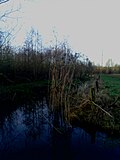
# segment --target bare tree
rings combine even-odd
[[[10,2],[10,0],[0,0],[0,8],[1,6],[0,15],[0,23],[1,21],[0,28],[0,50],[1,48],[1,47],[5,45],[6,42],[12,38],[13,39],[15,38],[16,34],[21,28],[22,27],[19,27],[20,29],[18,29],[18,23],[19,16],[15,14],[14,13],[19,11],[21,7],[20,3],[19,6],[13,6],[13,4],[9,5],[9,6],[5,4],[8,2]],[[3,7],[2,9],[2,4],[4,4],[5,8]],[[11,21],[14,24],[10,26]],[[16,30],[17,28],[17,32]]]

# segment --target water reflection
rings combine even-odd
[[[21,160],[27,159],[31,160],[46,159],[56,160],[71,159],[75,160],[84,159],[101,159],[105,158],[109,159],[114,160],[120,159],[120,139],[111,139],[105,134],[99,132],[95,132],[94,130],[83,129],[78,127],[73,128],[70,124],[65,121],[63,114],[63,110],[61,111],[57,108],[53,110],[48,106],[48,102],[45,96],[40,99],[40,100],[28,102],[25,104],[17,107],[16,109],[9,111],[9,113],[5,112],[5,114],[0,113],[0,160],[9,159],[16,160],[23,159]]]

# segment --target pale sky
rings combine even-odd
[[[21,5],[21,9],[20,9],[19,13],[15,13],[14,17],[15,16],[21,17],[18,20],[19,26],[23,26],[22,27],[16,36],[14,43],[18,44],[22,42],[25,36],[25,32],[29,30],[31,26],[32,26],[39,30],[39,33],[42,35],[44,43],[47,43],[54,39],[53,30],[57,31],[58,40],[62,40],[67,38],[68,42],[74,51],[81,52],[90,58],[90,60],[95,62],[95,64],[102,64],[102,51],[103,53],[103,60],[104,64],[109,58],[113,58],[114,63],[120,63],[120,0],[9,0],[12,1],[2,5],[2,9],[5,7],[10,7],[10,4],[14,5],[14,8],[17,5]],[[13,20],[8,20],[11,21],[13,26]]]

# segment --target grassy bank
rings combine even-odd
[[[70,116],[71,124],[74,125],[86,126],[92,130],[93,129],[97,131],[103,131],[111,135],[119,135],[120,133],[120,101],[119,97],[120,85],[119,78],[120,80],[120,75],[101,75],[101,79],[99,83],[99,92],[95,92],[95,99],[96,100],[92,101],[88,91],[85,97],[84,95],[85,98],[81,100],[79,105],[77,105],[71,109]],[[89,90],[90,92],[90,87]]]
[[[112,97],[119,96],[120,94],[120,74],[105,74],[101,75],[101,80],[102,78],[105,87],[109,92],[110,96],[114,96]]]

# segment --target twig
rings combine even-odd
[[[12,98],[12,100],[13,102],[16,95],[16,92],[15,92]]]
[[[62,134],[61,130],[60,132],[59,130],[60,129],[58,129],[51,123],[49,121],[44,114],[42,116],[46,119],[49,124],[60,134]]]
[[[83,106],[87,103],[90,102],[89,100],[85,100],[85,102],[81,103],[81,105],[79,106]]]
[[[118,96],[114,102],[107,107],[109,107],[114,106],[112,105],[116,105],[115,104],[119,99],[120,97]]]

